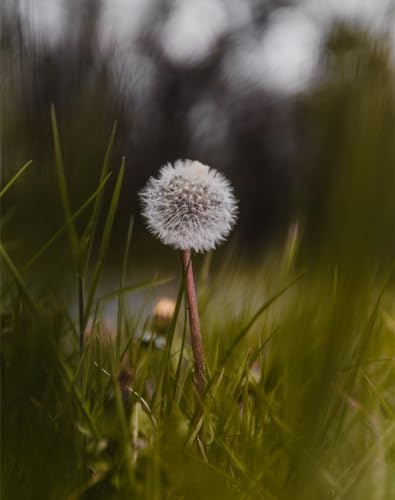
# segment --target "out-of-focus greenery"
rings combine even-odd
[[[55,145],[54,197],[42,201],[51,212],[54,200],[64,219],[40,253],[31,252],[28,261],[15,265],[15,242],[5,238],[1,245],[2,271],[1,372],[2,378],[2,441],[1,486],[3,499],[217,499],[221,498],[299,500],[320,499],[391,500],[395,491],[395,336],[393,244],[394,228],[394,78],[381,48],[376,51],[342,52],[329,62],[328,86],[311,106],[327,165],[315,165],[318,175],[329,175],[322,183],[326,188],[309,201],[322,213],[313,244],[306,245],[304,235],[313,221],[302,214],[286,240],[262,258],[247,263],[223,254],[205,259],[198,274],[199,300],[207,363],[208,390],[202,405],[202,415],[196,410],[187,322],[181,277],[175,317],[168,329],[165,348],[141,338],[153,325],[143,308],[137,311],[129,297],[136,287],[131,277],[139,265],[138,254],[128,259],[133,243],[132,222],[120,253],[118,304],[112,327],[107,326],[98,286],[102,278],[123,182],[124,163],[108,178],[111,141],[105,156],[99,180],[85,206],[71,206],[56,120],[52,112],[53,141]],[[54,245],[69,248],[63,274],[53,277],[47,256]],[[32,163],[0,190],[5,200],[36,167]],[[336,80],[344,67],[349,76],[349,54],[357,58],[350,88]],[[68,310],[64,274],[73,285],[77,315]],[[12,212],[5,212],[1,223],[13,225]],[[86,331],[84,350],[80,356],[80,333]],[[153,288],[161,286],[157,278],[141,286]],[[161,262],[154,263],[151,275],[161,270]]]

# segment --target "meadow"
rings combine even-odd
[[[2,315],[1,326],[2,414],[1,486],[3,499],[216,499],[321,499],[390,500],[395,495],[395,417],[394,380],[395,318],[393,306],[394,268],[387,253],[380,255],[382,225],[374,222],[382,207],[374,197],[366,201],[367,177],[357,184],[351,168],[353,186],[344,199],[338,190],[330,212],[337,224],[328,223],[322,246],[312,252],[303,242],[303,218],[293,225],[287,237],[262,256],[242,260],[232,248],[203,257],[197,265],[198,294],[207,367],[207,387],[202,400],[196,398],[182,270],[171,276],[162,276],[160,261],[152,268],[151,278],[137,283],[129,279],[140,262],[129,258],[134,236],[131,218],[118,266],[119,287],[104,298],[99,292],[123,183],[125,163],[110,173],[111,138],[95,190],[80,207],[71,207],[55,113],[51,110],[57,190],[64,214],[64,224],[22,265],[16,264],[8,241],[2,242]],[[37,293],[37,283],[48,252],[58,243],[69,248],[70,266],[67,271],[77,306],[74,313],[62,297],[62,276],[56,284],[57,293]],[[136,294],[155,291],[156,298],[170,281],[174,287],[174,312],[159,325],[149,308],[133,306]],[[8,197],[34,166],[29,161],[2,188],[0,196]],[[110,327],[103,309],[108,299],[117,302]],[[339,211],[343,220],[349,222],[346,233],[339,221]],[[177,265],[180,258],[175,251],[172,256]],[[366,225],[361,229],[357,212]],[[360,211],[360,200],[367,211]]]
[[[152,102],[164,113],[157,129],[141,119],[151,104],[137,102],[137,114],[123,102],[120,113],[106,86],[83,84],[72,58],[52,82],[59,116],[49,110],[47,81],[41,67],[51,70],[64,61],[54,53],[29,73],[36,53],[11,51],[1,60],[5,76],[2,91],[2,183],[0,189],[1,215],[1,498],[5,500],[115,500],[120,499],[165,500],[235,499],[268,500],[389,500],[395,499],[395,271],[394,266],[395,218],[395,78],[388,40],[374,39],[363,31],[350,31],[341,26],[325,41],[315,87],[282,101],[272,94],[230,94],[224,105],[234,112],[234,133],[226,143],[230,150],[214,151],[234,177],[240,201],[240,221],[230,242],[194,261],[202,333],[206,359],[206,388],[201,398],[196,394],[181,254],[163,249],[141,226],[136,200],[137,185],[155,168],[188,150],[184,133],[185,88],[208,89],[205,69],[196,82],[192,74],[164,66],[165,99]],[[264,235],[265,246],[246,253],[248,228]],[[125,115],[120,141],[114,128],[108,135],[114,115],[121,121]],[[292,221],[276,240],[270,229]],[[14,60],[19,61],[25,84],[21,84]],[[59,84],[71,78],[73,92]],[[90,70],[83,57],[80,66]]]

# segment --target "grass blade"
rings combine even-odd
[[[165,284],[166,284],[174,280],[173,276],[168,278],[164,278],[145,281],[132,285],[128,286],[124,286],[121,290],[117,289],[110,292],[99,298],[100,302],[105,302],[111,300],[115,298],[119,295],[120,291],[125,295],[125,294],[134,292],[149,288],[151,288]]]
[[[116,346],[116,351],[117,361],[120,361],[121,349],[122,329],[122,325],[124,294],[124,288],[127,270],[128,264],[128,258],[130,247],[132,233],[134,220],[133,215],[129,222],[126,240],[126,244],[125,249],[121,275],[118,302],[117,323]]]
[[[68,223],[65,223],[59,230],[55,232],[51,238],[37,251],[23,267],[23,270],[26,270],[32,266],[33,264],[64,232],[67,229]],[[79,209],[72,214],[71,219],[74,222],[95,199],[102,190],[107,182],[111,175],[112,174],[108,174],[107,176],[99,186],[95,192],[82,204]]]
[[[35,303],[29,292],[27,287],[23,279],[18,270],[11,259],[1,243],[0,244],[0,254],[4,261],[6,266],[13,277],[19,288],[22,294],[31,306],[35,309],[36,307]]]
[[[17,172],[4,187],[0,192],[0,198],[2,198],[5,193],[9,190],[18,179],[28,168],[32,163],[32,160],[30,160],[20,168]]]
[[[74,263],[78,270],[79,250],[79,243],[78,238],[72,217],[68,192],[64,171],[59,134],[59,132],[54,107],[52,104],[51,109],[51,120],[55,152],[55,162],[57,178],[64,214],[66,221],[70,245]]]
[[[93,303],[95,294],[107,252],[110,240],[112,228],[120,196],[121,189],[123,181],[125,168],[125,159],[123,159],[121,165],[114,190],[104,228],[103,235],[100,245],[98,259],[93,274],[92,282],[90,288],[86,304],[84,320],[84,329],[85,329]]]
[[[92,213],[91,217],[84,232],[82,240],[88,242],[88,246],[85,257],[84,265],[85,271],[89,264],[90,259],[93,247],[94,237],[96,233],[99,216],[103,200],[103,193],[100,193],[96,200]],[[116,132],[117,123],[115,120],[113,127],[103,161],[102,166],[99,183],[101,184],[108,175],[109,165],[109,161],[112,150]]]
[[[223,366],[231,356],[235,349],[247,334],[255,323],[268,308],[289,289],[299,281],[306,273],[304,272],[300,274],[277,292],[260,307],[252,317],[249,322],[245,325],[233,341],[231,345],[226,352],[220,365]]]

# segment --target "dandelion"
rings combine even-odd
[[[161,168],[158,179],[151,178],[140,196],[143,203],[143,214],[147,221],[148,229],[165,244],[181,250],[193,250],[197,252],[203,252],[211,250],[226,239],[236,220],[237,207],[231,186],[222,174],[197,161],[185,160],[177,160],[173,166],[169,164]]]
[[[230,183],[221,173],[197,161],[187,160],[177,160],[174,165],[168,164],[161,168],[158,178],[150,178],[145,188],[141,191],[142,213],[146,220],[149,230],[165,244],[182,251],[184,268],[186,275],[186,291],[189,314],[192,347],[195,363],[195,382],[199,395],[203,396],[205,388],[204,363],[204,356],[191,258],[192,252],[206,252],[215,248],[226,239],[235,224],[237,215],[237,203]]]

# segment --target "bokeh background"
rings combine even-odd
[[[392,242],[393,214],[394,63],[395,59],[394,8],[393,1],[318,0],[203,0],[187,1],[151,0],[19,0],[6,0],[1,3],[2,173],[4,183],[26,161],[32,159],[35,164],[3,202],[3,215],[13,208],[13,223],[2,228],[9,240],[21,239],[18,251],[22,254],[40,246],[59,225],[62,215],[54,180],[54,157],[49,105],[54,104],[58,118],[66,173],[75,209],[94,191],[113,124],[117,121],[116,145],[111,160],[112,170],[118,170],[122,156],[126,156],[126,178],[113,239],[114,252],[125,233],[130,214],[135,213],[135,239],[145,238],[138,215],[137,191],[162,164],[180,158],[196,158],[224,172],[235,186],[240,203],[240,223],[234,237],[240,248],[249,251],[265,249],[288,233],[290,227],[302,223],[307,243],[324,245],[327,231],[351,231],[344,204],[369,228],[369,220],[382,225],[388,241],[376,241],[384,256]],[[335,204],[339,213],[332,213]]]
[[[393,500],[395,488],[395,313],[394,308],[395,196],[395,1],[375,0],[2,0],[0,4],[1,162],[1,254],[0,329],[2,497],[6,500],[172,498],[193,500],[231,498],[298,500]],[[207,457],[194,444],[197,432],[191,356],[178,255],[149,235],[139,214],[137,192],[162,164],[181,158],[194,158],[219,169],[231,180],[240,204],[240,220],[228,243],[214,253],[194,259],[208,375],[213,392],[204,402]],[[62,175],[55,153],[52,108],[56,113],[71,213],[76,213],[99,185],[103,161],[116,122],[115,138],[109,162],[111,175],[103,191],[103,202],[88,207],[67,227],[60,191]],[[162,297],[178,297],[179,313],[165,332],[156,332],[154,306]],[[117,210],[111,209],[111,199],[124,157],[126,169]],[[32,163],[5,193],[3,188],[29,159]],[[79,348],[84,333],[85,351]]]

